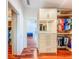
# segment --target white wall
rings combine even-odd
[[[14,39],[13,45],[14,43],[15,45],[15,41],[17,41],[15,46],[14,44],[14,48],[13,51],[14,49],[14,54],[20,55],[21,54],[23,49],[25,45],[24,46],[24,42],[26,42],[26,40],[24,38],[24,34],[23,29],[24,31],[23,27],[24,23],[23,25],[24,20],[23,22],[24,19],[23,14],[23,9],[22,11],[23,7],[20,1],[21,0],[9,0],[9,2],[17,11],[18,12],[17,17],[17,39]]]
[[[26,32],[30,32],[33,33],[33,40],[35,41],[36,45],[37,47],[38,45],[37,44],[38,40],[37,42],[38,37],[37,24],[37,20],[36,22],[37,18],[36,20],[33,16],[33,18],[30,18],[27,22],[26,24],[27,28],[26,26],[27,30]]]
[[[34,36],[33,38],[37,45],[38,47],[38,39],[37,41],[38,37],[38,31],[37,27],[35,27],[37,24],[37,19],[38,13],[38,9],[32,8],[29,7],[28,9],[27,7],[27,11],[25,8],[24,13],[24,17],[25,21],[24,19],[25,23],[24,21],[25,26],[24,24],[25,33],[29,32],[33,32]]]

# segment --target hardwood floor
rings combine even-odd
[[[38,58],[34,58],[34,54],[36,55],[38,54],[34,53],[34,48],[35,49],[37,49],[33,46],[35,46],[33,42],[32,44],[33,41],[31,40],[27,41],[30,42],[28,44],[28,48],[25,48],[20,56],[13,56],[12,54],[12,50],[10,46],[8,49],[8,59],[72,59],[72,53],[67,50],[59,50],[57,51],[57,55],[38,55]]]
[[[39,54],[38,59],[72,59],[72,53],[66,50],[58,50],[58,51],[57,55],[40,55]],[[33,59],[33,48],[31,49],[24,49],[24,50],[21,56],[13,56],[11,53],[11,51],[9,47],[8,55],[8,59]]]
[[[58,50],[57,55],[47,55],[39,56],[39,59],[72,59],[72,53],[67,50]]]

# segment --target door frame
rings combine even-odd
[[[13,10],[12,11],[16,14],[16,18],[11,19],[14,20],[16,20],[16,41],[17,39],[17,22],[18,18],[17,20],[18,13],[17,10],[13,7],[11,3],[8,1],[8,10],[9,8]],[[14,39],[12,39],[11,43],[12,41],[12,55],[16,55],[14,52],[14,42],[13,44]],[[7,22],[8,24],[8,19]],[[8,16],[8,13],[7,14]],[[8,25],[7,24],[7,26],[8,26]],[[12,26],[13,26],[13,25],[12,24]],[[12,31],[13,33],[13,30]]]

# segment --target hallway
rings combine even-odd
[[[8,49],[8,59],[72,59],[72,7],[71,0],[59,0],[61,1],[55,0],[8,0],[8,8],[9,6],[8,11],[8,46],[9,44]],[[9,31],[9,28],[13,29]]]
[[[72,59],[72,53],[69,51],[65,49],[61,49],[63,50],[59,49],[57,50],[57,54],[39,54],[39,52],[38,52],[36,47],[35,49],[35,45],[34,42],[31,37],[29,38],[28,39],[28,47],[26,49],[25,47],[21,55],[19,56],[15,55],[17,56],[13,56],[12,53],[11,47],[9,47],[8,54],[8,59],[35,59],[34,54],[36,55],[37,59]],[[37,53],[35,52],[33,51],[37,51]]]

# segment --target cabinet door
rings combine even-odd
[[[49,43],[50,41],[49,47],[47,49],[48,53],[56,53],[57,51],[57,34],[55,34],[51,33],[50,36]]]
[[[44,19],[57,19],[57,9],[40,9],[39,12],[39,16],[40,20],[42,19],[46,20]]]
[[[39,46],[39,52],[42,53],[56,53],[57,51],[57,40],[56,42],[57,38],[57,34],[47,33],[43,34],[40,35]]]
[[[45,40],[40,40],[39,51],[41,53],[46,53],[46,44]]]
[[[46,37],[44,33],[42,33],[40,34],[39,45],[39,52],[42,53],[46,53]]]
[[[48,22],[48,29],[47,27],[48,31],[48,32],[53,33],[57,33],[57,23],[56,19],[50,22]]]

